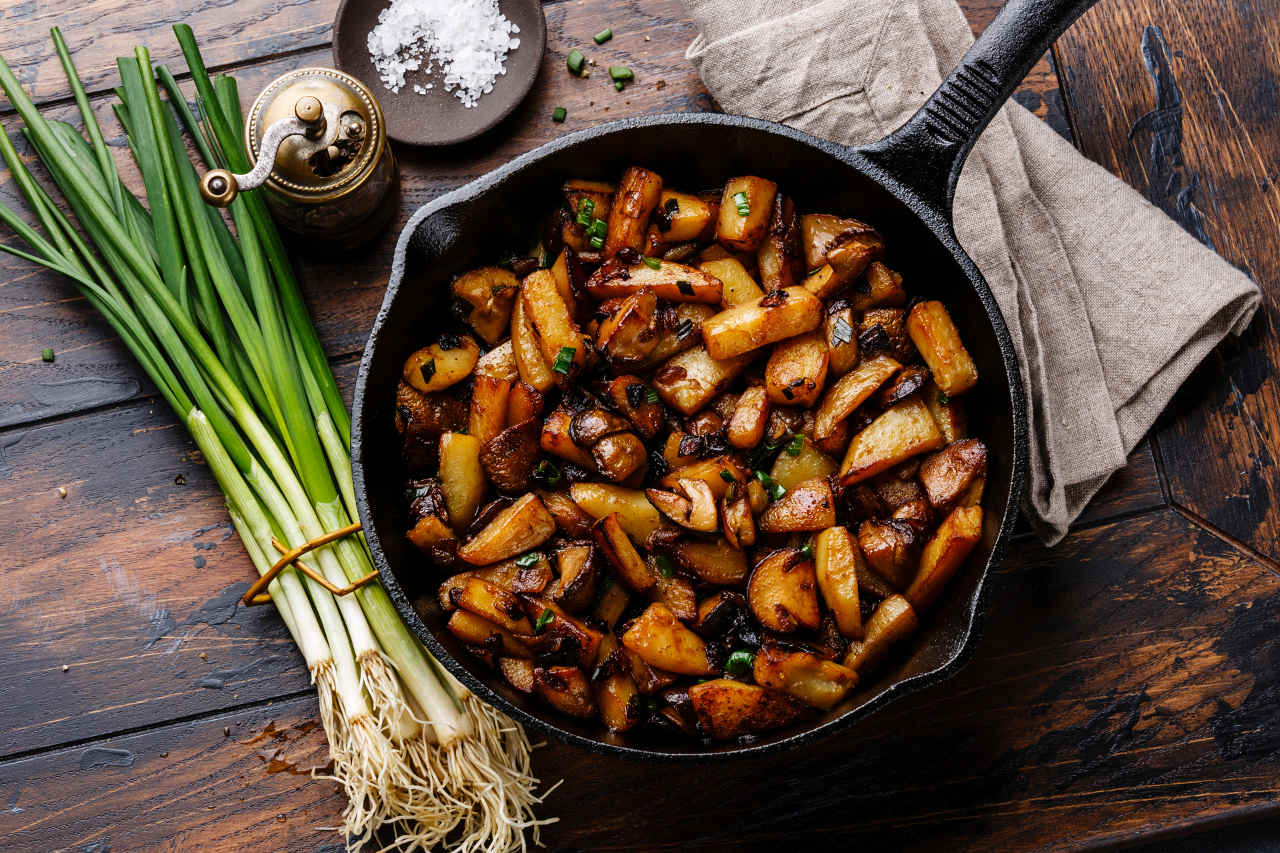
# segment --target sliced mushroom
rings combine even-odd
[[[759,528],[762,532],[790,532],[823,530],[834,525],[836,521],[835,499],[828,477],[821,477],[808,480],[797,484],[778,500],[767,507],[760,517]]]
[[[487,565],[528,551],[541,545],[554,534],[556,527],[555,521],[535,494],[526,494],[508,507],[504,509],[474,537],[458,550],[458,556],[463,560],[474,565]]]
[[[609,314],[600,324],[596,337],[597,347],[615,363],[628,364],[641,364],[651,355],[658,343],[661,333],[657,320],[657,297],[652,289],[645,287],[620,299],[610,301],[600,308]]]
[[[510,493],[522,492],[529,488],[539,452],[539,424],[531,418],[522,422],[506,428],[482,446],[480,453],[480,461],[487,477],[499,491]]]
[[[721,503],[721,514],[722,526],[726,541],[733,547],[740,550],[753,546],[756,540],[756,527],[749,497],[749,489],[740,487],[736,485],[726,490]]]
[[[645,490],[647,497],[658,509],[678,524],[689,529],[700,532],[712,532],[716,530],[718,514],[716,508],[715,497],[705,480],[681,478],[676,481],[677,493],[654,489]]]

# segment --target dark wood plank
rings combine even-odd
[[[1088,525],[1123,516],[1127,516],[1160,506],[1165,504],[1158,473],[1150,443],[1144,439],[1131,453],[1125,467],[1116,472],[1093,499],[1075,523],[1077,525]]]
[[[848,733],[779,757],[699,767],[615,761],[557,745],[538,752],[536,766],[546,780],[567,779],[543,810],[562,819],[547,834],[552,850],[771,850],[792,842],[811,850],[1059,849],[1135,840],[1154,828],[1172,831],[1210,819],[1224,821],[1273,810],[1280,793],[1280,745],[1273,723],[1280,709],[1276,662],[1280,652],[1280,579],[1170,510],[1076,533],[1060,548],[1019,547],[996,578],[986,630],[973,661],[955,679],[890,707]],[[328,849],[334,838],[320,829],[340,805],[326,784],[267,771],[272,756],[302,769],[321,760],[317,732],[294,741],[295,728],[314,713],[307,697],[0,764],[0,795],[11,807],[0,815],[2,837],[51,849],[107,842],[113,849],[159,850],[180,836],[211,850],[247,849],[284,814],[284,827],[272,850]],[[282,740],[255,740],[271,720]]]
[[[1280,388],[1275,367],[1280,361],[1275,314],[1280,285],[1280,253],[1274,237],[1280,212],[1275,153],[1280,147],[1280,128],[1274,120],[1277,81],[1280,77],[1280,4],[1134,0],[1124,3],[1100,3],[1059,41],[1055,52],[1067,82],[1067,98],[1082,151],[1137,187],[1199,238],[1261,283],[1265,296],[1261,313],[1243,340],[1220,347],[1195,374],[1158,430],[1158,444],[1172,499],[1237,539],[1274,557],[1280,540],[1280,484],[1271,473],[1280,451]],[[1168,63],[1158,86],[1144,63],[1144,42],[1154,69]],[[1157,91],[1164,109],[1156,114]]]

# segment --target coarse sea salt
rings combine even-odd
[[[371,58],[387,89],[398,93],[406,84],[406,73],[419,71],[425,75],[439,66],[445,91],[453,93],[467,108],[474,107],[482,95],[491,91],[497,76],[504,74],[507,54],[519,47],[520,39],[513,37],[520,29],[499,12],[497,0],[394,0],[380,15],[379,22],[368,34],[367,43]],[[425,95],[432,85],[413,84],[414,93]]]

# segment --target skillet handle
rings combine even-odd
[[[1062,32],[1097,0],[1009,0],[948,77],[909,120],[889,136],[858,150],[862,155],[920,196],[928,204],[950,221],[956,184],[964,161],[983,130],[1033,66]]]

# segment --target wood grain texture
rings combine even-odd
[[[1153,829],[1173,830],[1210,817],[1224,820],[1270,808],[1280,796],[1280,578],[1167,510],[1074,534],[1061,548],[1020,547],[996,578],[991,614],[974,659],[955,679],[892,706],[846,734],[777,758],[690,768],[608,759],[556,745],[537,752],[536,767],[545,779],[567,778],[544,809],[563,819],[546,834],[552,850],[772,850],[798,843],[806,850],[976,850],[1061,849],[1132,840]],[[11,807],[0,815],[0,837],[48,849],[87,849],[95,842],[133,851],[167,850],[175,837],[209,851],[249,849],[285,815],[272,850],[328,850],[336,838],[322,829],[339,805],[327,784],[270,772],[272,758],[302,769],[323,760],[317,733],[295,736],[315,707],[308,697],[0,763],[0,798]],[[272,720],[281,740],[256,739]]]
[[[1275,368],[1280,362],[1280,339],[1276,332],[1276,309],[1280,288],[1280,253],[1274,236],[1280,223],[1280,193],[1275,182],[1280,170],[1280,127],[1275,120],[1280,63],[1276,24],[1280,3],[1130,1],[1097,5],[1060,40],[1055,51],[1066,80],[1066,95],[1082,150],[1146,194],[1192,234],[1253,277],[1264,289],[1263,307],[1243,339],[1224,343],[1196,372],[1158,428],[1158,444],[1172,499],[1234,538],[1274,558],[1280,555],[1280,486],[1273,469],[1280,452],[1280,391]]]

